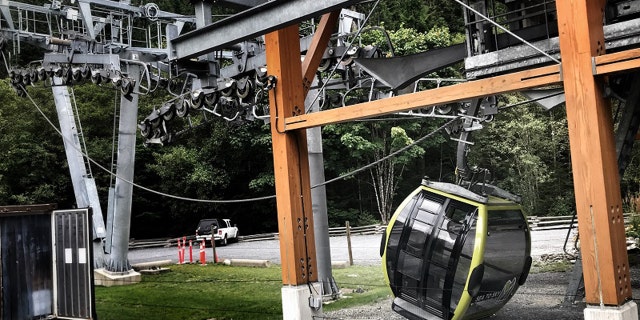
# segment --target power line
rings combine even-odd
[[[65,141],[71,146],[93,164],[103,171],[122,180],[122,181],[140,189],[165,197],[179,200],[204,203],[227,204],[251,202],[273,199],[277,196],[273,195],[260,197],[241,199],[223,200],[201,199],[192,198],[179,196],[166,193],[149,188],[138,184],[132,181],[125,179],[103,166],[92,158],[86,152],[78,149],[71,141]],[[317,185],[311,186],[311,188],[320,187],[356,174],[372,167],[397,155],[407,150],[442,130],[449,125],[461,117],[456,117],[446,123],[428,134],[418,139],[404,147],[393,152],[388,155],[362,167],[329,180]],[[65,140],[67,140],[62,133],[57,127],[46,115],[35,101],[23,86],[19,85],[21,90],[25,92],[27,97],[41,115],[54,130]]]

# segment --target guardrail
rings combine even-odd
[[[539,217],[537,216],[529,216],[527,220],[532,231],[550,230],[557,229],[567,229],[571,226],[571,222],[573,217],[571,214],[566,216]],[[634,215],[637,216],[639,214],[627,213],[622,216],[624,216],[625,224],[629,223],[631,219]],[[577,228],[578,224],[577,217],[576,217],[573,224],[573,228]]]
[[[572,220],[573,216],[560,216],[546,217],[530,216],[527,218],[530,230],[535,231],[547,230],[560,229],[568,229],[571,225]],[[573,222],[573,227],[576,228],[577,226],[577,217]]]
[[[137,240],[133,239],[129,241],[129,249],[135,249],[161,247],[177,247],[178,239],[182,242],[182,237],[178,238],[165,238]],[[368,225],[370,226],[350,227],[351,235],[361,235],[379,234],[383,233],[386,227],[385,225]],[[262,234],[258,234],[242,236],[237,237],[239,242],[245,242],[271,240],[279,240],[278,233],[264,233]],[[329,228],[329,236],[346,236],[346,227],[335,227],[333,228]],[[192,235],[185,238],[187,242],[190,240],[195,241],[195,236]]]
[[[380,234],[383,233],[386,226],[377,224],[373,225],[354,227],[350,227],[351,234],[362,235]],[[239,241],[255,241],[270,240],[274,240],[278,239],[278,233],[266,233],[262,234],[258,234],[245,236],[239,236]],[[346,227],[334,227],[329,229],[329,236],[346,236]]]
[[[531,231],[536,231],[560,229],[568,229],[571,225],[572,215],[566,216],[557,216],[549,217],[529,216],[527,219]],[[177,243],[178,239],[182,241],[183,237],[180,238],[165,238],[137,240],[131,240],[129,244],[130,249],[166,247],[177,247]],[[353,235],[362,235],[381,234],[386,230],[386,225],[381,225],[377,224],[373,225],[354,227],[350,227],[350,233]],[[278,233],[264,233],[244,236],[239,236],[238,240],[242,242],[273,240],[278,240]],[[329,228],[329,234],[331,237],[340,236],[345,236],[347,233],[346,227]],[[629,223],[634,214],[628,213],[624,215],[625,223]],[[187,242],[190,240],[195,241],[195,235],[185,237]],[[573,228],[577,228],[577,217],[573,224]]]

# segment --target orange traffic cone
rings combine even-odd
[[[200,261],[202,266],[206,265],[206,254],[205,249],[204,240],[203,240],[200,245]]]

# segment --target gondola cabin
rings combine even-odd
[[[520,205],[507,197],[487,196],[453,184],[423,181],[422,185],[406,198],[393,215],[382,240],[381,251],[383,266],[389,284],[394,295],[393,310],[410,319],[477,319],[492,315],[506,303],[526,280],[531,265],[529,228]],[[494,193],[509,194],[497,188],[490,188]]]

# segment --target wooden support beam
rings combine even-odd
[[[316,72],[321,61],[326,48],[339,17],[340,10],[328,13],[322,16],[317,29],[313,36],[311,44],[302,63],[302,76],[305,96],[307,94],[313,81],[312,80]]]
[[[285,115],[297,115],[304,112],[304,99],[298,30],[298,24],[267,34],[265,38],[267,63],[270,74],[278,80],[269,95],[272,139],[278,217],[283,285],[301,285],[317,281],[315,246],[311,200],[306,130],[283,132]]]
[[[604,54],[603,17],[605,0],[573,0],[556,2],[562,62],[562,66],[574,183],[580,238],[586,299],[588,304],[619,306],[631,297],[631,290],[628,261],[625,243],[625,234],[611,113],[610,107],[603,95],[603,79],[594,77],[592,58]]]
[[[640,68],[640,48],[597,56],[593,58],[594,75],[603,75],[627,71]]]
[[[460,101],[514,91],[561,83],[560,69],[559,65],[553,65],[490,78],[472,81],[389,98],[313,113],[289,116],[285,119],[285,123],[281,130],[295,130],[354,120],[387,114]]]

